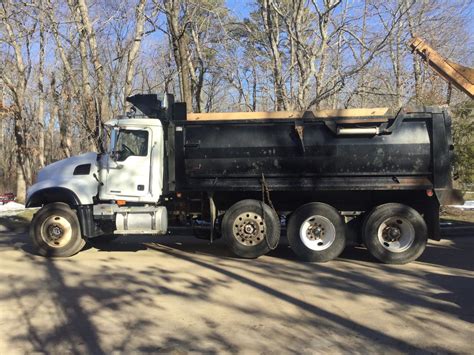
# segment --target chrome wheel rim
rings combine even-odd
[[[265,223],[261,215],[251,212],[244,212],[237,216],[233,224],[233,235],[236,240],[241,244],[248,246],[254,246],[259,244],[264,241],[265,236],[265,232],[266,228]]]
[[[326,249],[330,247],[334,242],[336,238],[336,232],[334,224],[327,218],[323,216],[319,215],[315,215],[308,218],[301,224],[299,234],[300,234],[300,238],[304,245],[308,248],[315,251],[321,251]]]
[[[72,227],[69,221],[65,218],[57,215],[53,215],[45,219],[41,226],[40,232],[42,240],[50,247],[55,248],[60,248],[68,244],[72,238]]]
[[[415,239],[415,231],[413,225],[405,218],[395,216],[385,219],[380,225],[377,232],[379,243],[386,249],[395,253],[400,253],[409,249],[412,245]]]

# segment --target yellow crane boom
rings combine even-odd
[[[421,56],[431,68],[435,70],[438,74],[450,83],[451,83],[460,90],[467,94],[472,99],[474,99],[474,69],[449,61],[440,55],[423,40],[419,37],[415,37],[410,40],[409,45],[413,52]]]

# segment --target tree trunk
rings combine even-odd
[[[44,121],[44,71],[45,43],[44,18],[43,6],[43,2],[44,1],[40,0],[39,5],[40,6],[39,13],[39,57],[38,80],[38,110],[37,114],[38,132],[38,162],[39,168],[43,168],[45,165],[45,144]]]
[[[193,41],[194,46],[198,61],[199,69],[198,75],[196,75],[196,70],[192,66],[192,62],[190,56],[188,56],[188,62],[191,69],[191,78],[192,76],[194,86],[195,112],[201,112],[202,100],[202,91],[204,83],[204,77],[206,70],[200,42],[199,37],[194,28],[191,28],[191,37]]]
[[[109,119],[110,108],[107,99],[104,72],[104,68],[100,60],[98,47],[96,39],[96,35],[91,23],[89,16],[88,8],[85,0],[76,0],[81,18],[81,24],[85,29],[87,36],[91,57],[91,61],[94,67],[94,71],[97,81],[97,87],[98,91],[95,95],[96,110],[97,114],[95,118],[96,120],[94,132],[94,139],[97,147],[98,147],[101,134],[101,127],[102,123]]]
[[[140,0],[136,6],[135,17],[136,24],[132,43],[127,56],[127,62],[125,78],[124,91],[124,107],[127,105],[126,98],[131,95],[132,89],[132,80],[135,73],[135,64],[142,40],[144,35],[145,13],[145,7],[148,0]]]
[[[15,66],[16,72],[14,73],[15,81],[7,76],[5,72],[0,71],[1,78],[11,92],[13,98],[14,104],[13,116],[14,120],[14,134],[16,146],[17,189],[17,198],[23,203],[26,196],[26,185],[31,182],[31,175],[27,143],[26,139],[28,126],[25,121],[25,97],[28,80],[28,77],[24,62],[22,48],[19,42],[19,36],[14,32],[12,24],[9,22],[10,17],[6,10],[13,4],[9,1],[1,3],[2,5],[0,14],[2,18],[2,22],[6,31],[5,41],[13,48],[15,55]]]
[[[181,100],[186,103],[187,112],[191,112],[193,107],[192,104],[192,98],[191,75],[188,60],[189,55],[188,46],[188,38],[185,32],[185,27],[181,26],[179,22],[179,16],[181,1],[179,0],[165,0],[164,2],[166,13],[167,22],[171,44],[173,48],[173,52],[175,61],[178,71],[180,86]]]
[[[21,159],[17,159],[16,168],[16,196],[17,202],[21,203],[25,203],[26,197],[26,182],[21,164],[22,164],[20,160]]]
[[[278,18],[275,14],[270,5],[272,0],[262,0],[260,10],[264,25],[265,30],[270,48],[272,65],[272,74],[274,83],[275,103],[275,110],[286,110],[287,108],[285,84],[282,74],[282,63],[278,45],[279,43],[279,27]]]

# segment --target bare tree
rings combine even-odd
[[[285,81],[283,77],[282,59],[281,58],[279,45],[280,41],[280,24],[278,15],[274,9],[273,0],[262,0],[260,4],[260,13],[268,43],[269,51],[272,63],[272,70],[274,85],[275,98],[276,106],[275,105],[276,110],[286,110],[287,106],[286,97]]]
[[[135,13],[135,29],[133,37],[132,42],[128,51],[127,56],[127,61],[125,77],[124,90],[124,105],[127,97],[131,95],[132,89],[132,80],[135,73],[135,69],[138,53],[144,34],[145,19],[146,19],[145,11],[145,7],[147,3],[147,0],[139,0],[136,6]]]
[[[45,77],[45,54],[46,38],[43,5],[43,0],[38,0],[39,39],[39,53],[38,76],[38,107],[36,117],[37,117],[38,133],[38,160],[39,168],[45,167],[45,144],[44,123],[45,109],[44,111],[45,97],[44,83]]]
[[[26,186],[31,183],[30,156],[28,150],[28,125],[25,99],[27,86],[31,67],[25,61],[23,51],[30,52],[30,40],[32,29],[24,26],[20,19],[22,15],[18,12],[14,12],[13,5],[10,1],[4,1],[0,6],[0,17],[2,21],[2,28],[4,43],[13,50],[13,64],[11,68],[13,72],[9,71],[4,67],[0,69],[0,77],[9,90],[13,100],[14,133],[16,146],[16,171],[17,177],[16,182],[17,188],[16,193],[20,202],[25,200],[26,194]],[[24,40],[24,44],[19,42],[20,38]]]
[[[192,111],[192,99],[191,76],[189,44],[189,39],[186,33],[186,27],[189,25],[188,16],[182,16],[180,15],[183,10],[183,4],[181,0],[163,0],[163,3],[156,2],[156,4],[161,11],[166,15],[167,25],[167,33],[173,50],[174,58],[177,67],[180,85],[181,100],[186,103],[188,112]]]

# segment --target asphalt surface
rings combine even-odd
[[[339,259],[323,264],[302,263],[296,260],[287,245],[282,245],[269,255],[255,260],[242,260],[231,257],[220,242],[210,246],[208,242],[188,237],[125,237],[114,242],[85,250],[73,257],[65,259],[48,259],[35,255],[26,233],[0,232],[0,354],[41,352],[57,354],[70,353],[86,353],[90,354],[163,352],[181,354],[192,352],[203,353],[463,353],[474,353],[474,227],[444,229],[446,240],[431,243],[418,262],[400,266],[383,265],[371,259],[363,248],[349,247]]]

